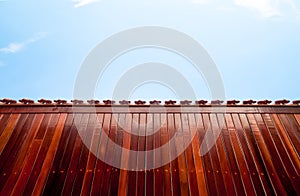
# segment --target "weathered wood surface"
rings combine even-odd
[[[182,114],[177,107],[168,107],[167,113],[162,113],[161,109],[153,110],[149,113],[145,113],[147,107],[142,106],[136,107],[130,112],[123,112],[122,108],[116,113],[112,114],[107,107],[98,107],[95,114],[87,107],[83,107],[81,112],[73,114],[70,107],[43,107],[18,107],[0,106],[0,195],[19,195],[23,194],[46,195],[157,195],[300,195],[300,107],[260,107],[256,106],[238,107],[231,106],[228,114],[216,111],[210,113],[210,108],[192,108],[190,113],[185,110]],[[200,156],[199,152],[202,144],[207,147],[209,143],[204,141],[205,134],[209,132],[213,135],[220,134],[215,144],[207,154]],[[159,168],[147,169],[153,165],[153,160],[158,162],[171,161]],[[130,153],[123,149],[141,151],[157,149],[148,154],[138,154]],[[169,161],[172,156],[186,144],[187,148],[176,159]],[[112,166],[97,158],[101,156],[107,160],[120,164]],[[126,170],[126,168],[136,168],[143,164],[145,169],[133,170]],[[165,149],[159,149],[163,145],[170,145]],[[131,134],[133,130],[141,135]],[[108,142],[107,137],[114,142]]]

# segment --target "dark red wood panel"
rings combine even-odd
[[[226,113],[221,113],[222,109],[212,111],[211,107],[186,107],[182,114],[179,107],[168,106],[165,114],[160,106],[148,113],[148,106],[134,106],[130,112],[119,106],[114,114],[108,106],[98,106],[95,113],[87,106],[78,107],[75,114],[69,105],[65,106],[50,105],[16,106],[0,105],[0,195],[17,195],[26,194],[41,195],[190,195],[300,195],[300,108],[295,106],[230,106]],[[211,149],[205,154],[200,156],[200,150]],[[156,162],[159,167],[154,167]],[[206,135],[212,136],[207,139]]]

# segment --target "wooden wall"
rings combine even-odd
[[[0,106],[0,195],[42,194],[47,195],[89,195],[203,195],[300,195],[300,108],[278,107],[274,109],[269,107],[252,110],[232,106],[229,113],[210,113],[194,111],[190,113],[169,112],[166,114],[158,112],[146,113],[139,113],[139,107],[135,108],[136,112],[130,113],[117,113],[117,118],[127,122],[129,128],[147,132],[157,125],[161,126],[161,130],[150,136],[137,136],[131,135],[118,125],[110,113],[98,111],[96,114],[87,112],[73,114],[70,110],[57,111],[51,107],[45,112],[39,107],[29,107],[18,109]],[[109,157],[113,154],[117,145],[134,150],[145,150],[154,149],[168,142],[176,132],[181,132],[175,141],[170,143],[170,151],[164,151],[159,153],[162,158],[166,158],[191,137],[192,130],[197,132],[188,148],[177,158],[171,162],[159,168],[141,171],[123,170],[109,165],[98,159],[83,143],[89,144],[97,154],[102,153]],[[215,134],[220,129],[221,133],[216,144],[207,154],[201,157],[199,153],[200,146],[207,130]],[[124,166],[130,158],[130,164],[136,164],[133,160],[142,161],[147,164],[147,157],[134,157],[123,153],[120,157],[111,156],[115,159],[121,159]],[[110,146],[101,139],[105,133],[116,143]],[[79,128],[74,124],[74,119],[81,122]],[[220,121],[223,117],[226,123],[220,128]],[[139,129],[138,124],[147,123],[146,127]],[[83,142],[78,133],[78,128],[84,136]],[[142,112],[144,106],[140,106]]]

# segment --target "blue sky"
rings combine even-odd
[[[0,97],[5,97],[17,99],[25,97],[34,99],[45,98],[54,99],[59,98],[72,99],[75,80],[82,62],[91,50],[99,43],[108,37],[123,30],[143,26],[159,26],[171,28],[184,33],[195,39],[206,49],[217,65],[222,77],[227,99],[300,99],[300,93],[300,2],[293,0],[226,0],[221,2],[213,0],[121,0],[68,0],[34,1],[0,0]],[[196,94],[199,99],[210,99],[209,91],[200,75],[194,75],[189,62],[185,62],[174,54],[170,54],[165,51],[152,49],[142,49],[125,55],[110,65],[103,78],[99,79],[98,87],[95,92],[95,98],[101,99],[110,98],[114,86],[120,77],[131,67],[137,64],[152,61],[163,62],[173,66],[184,75],[197,90]],[[163,99],[176,98],[175,94],[164,86],[156,83],[150,83],[136,88],[129,99]]]

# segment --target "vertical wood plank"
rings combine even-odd
[[[97,158],[96,156],[98,153],[100,141],[101,129],[102,123],[98,123],[103,120],[98,118],[97,114],[91,114],[91,119],[94,119],[93,126],[94,127],[89,127],[93,129],[93,134],[92,141],[88,157],[87,162],[86,171],[84,176],[83,183],[81,191],[81,195],[89,195],[91,190],[91,186],[93,178],[96,172],[95,168],[97,160]]]
[[[63,185],[62,193],[63,195],[68,194],[72,194],[72,191],[74,183],[76,176],[79,172],[84,172],[79,169],[78,170],[79,159],[82,152],[83,145],[82,138],[83,137],[84,139],[86,131],[86,127],[88,123],[89,118],[89,114],[83,114],[79,126],[78,124],[75,130],[79,133],[76,134],[76,138],[71,157],[68,169],[65,171],[67,172]]]
[[[116,122],[114,118],[112,115],[109,115],[107,121],[105,117],[104,126],[104,130],[108,130],[104,132],[107,132],[110,142],[107,143],[106,150],[106,156],[105,160],[109,163],[112,163],[114,159],[114,148],[116,140]],[[110,187],[109,182],[110,184],[111,174],[116,171],[115,170],[111,165],[107,164],[106,165],[106,170],[103,178],[106,179],[102,182],[101,189],[101,195],[109,195],[109,191]]]
[[[20,115],[18,114],[12,114],[12,115],[7,124],[0,137],[0,154],[4,153],[3,152],[3,148],[4,149],[10,137],[13,132],[14,128],[16,125],[20,117]]]
[[[293,131],[293,132],[297,139],[297,143],[296,141],[295,146],[300,146],[300,126],[298,122],[293,114],[286,114],[286,117]],[[300,149],[299,147],[298,149]]]
[[[240,173],[244,188],[245,192],[249,193],[250,195],[254,195],[255,193],[252,181],[249,174],[249,170],[247,164],[245,160],[245,157],[243,153],[241,148],[241,144],[240,144],[237,136],[236,133],[235,127],[232,120],[232,116],[229,114],[225,114],[226,123],[227,125],[230,136],[231,143],[232,143],[235,156],[236,160],[238,164],[239,173]]]
[[[187,170],[187,174],[189,187],[189,191],[190,195],[198,195],[199,193],[199,189],[198,191],[196,172],[194,163],[191,141],[192,143],[192,139],[190,133],[190,129],[188,119],[188,115],[184,113],[182,113],[181,116],[182,128],[183,132],[183,136],[184,144],[186,148],[184,153],[185,153],[186,164]]]
[[[206,181],[207,181],[205,177],[203,161],[200,155],[200,150],[199,135],[199,131],[197,130],[196,119],[194,114],[188,114],[189,126],[190,133],[191,135],[195,134],[195,135],[192,139],[192,150],[195,166],[196,173],[197,179],[197,184],[200,196],[201,195],[208,195],[208,191],[206,185]]]
[[[28,131],[25,129],[29,129],[30,126],[33,119],[33,114],[32,116],[31,114],[29,119],[28,117],[29,115],[27,114],[21,114],[20,117],[16,123],[16,124],[12,130],[11,129],[11,134],[7,139],[7,144],[0,155],[0,167],[2,170],[5,166],[3,165],[8,162],[8,160],[10,161],[10,164],[9,165],[11,166],[14,160],[10,160],[9,159],[9,157],[10,155],[15,156],[20,146],[20,142],[22,141],[24,134]],[[24,129],[27,131],[22,131]]]
[[[203,157],[204,169],[206,178],[206,182],[210,182],[208,183],[206,183],[207,189],[209,193],[209,195],[216,195],[218,194],[218,190],[216,186],[216,181],[211,163],[210,158],[210,152],[209,152],[202,156]],[[207,117],[209,116],[205,116],[205,119],[204,119],[202,114],[195,113],[196,121],[196,122],[199,139],[199,143],[201,144],[200,149],[203,148],[207,148],[207,143],[208,142],[204,141],[204,135],[205,135],[208,128],[208,124]]]
[[[15,157],[17,153],[18,145],[19,147],[20,143],[15,143],[17,142],[20,135],[22,135],[22,128],[24,125],[28,116],[28,114],[22,114],[18,119],[18,120],[12,129],[8,132],[4,131],[2,136],[7,133],[7,137],[5,137],[1,138],[6,140],[7,141],[2,140],[1,142],[6,143],[1,154],[0,152],[0,174],[11,174],[11,171],[15,161]],[[1,178],[0,179],[0,190],[2,189],[7,179],[10,175],[6,175]]]
[[[47,129],[49,123],[52,116],[52,114],[45,114],[44,119],[42,122],[42,123],[39,130],[38,131],[37,135],[36,135],[35,139],[39,139],[41,140],[43,139],[45,134],[45,130]]]
[[[286,192],[282,184],[276,171],[269,152],[264,141],[254,116],[253,114],[247,114],[247,118],[248,117],[251,129],[252,129],[253,135],[259,147],[259,150],[268,174],[270,178],[270,180],[272,184],[273,189],[278,193],[276,194],[285,195],[286,195]]]
[[[276,127],[278,131],[278,133],[282,140],[287,150],[287,152],[292,158],[292,162],[293,162],[295,166],[296,164],[297,172],[299,175],[300,165],[300,158],[298,154],[294,148],[294,146],[288,135],[280,121],[280,120],[278,116],[279,115],[273,114],[271,116]]]
[[[284,128],[293,144],[294,148],[298,155],[300,155],[300,135],[298,130],[296,130],[296,127],[291,124],[290,123],[286,115],[287,114],[278,114],[278,116]]]
[[[227,125],[226,118],[230,117],[229,114],[226,116],[222,114],[221,113],[218,117],[219,123],[224,123],[226,123],[222,125],[221,135],[223,140],[224,146],[226,150],[226,155],[230,166],[229,171],[225,170],[224,174],[229,173],[231,177],[232,175],[233,181],[237,195],[245,195],[244,185],[243,184],[240,171],[238,165],[235,152],[232,144],[231,137],[231,133],[229,130],[229,126]],[[225,122],[224,121],[225,118]]]
[[[104,127],[107,125],[104,125],[105,121],[105,114],[99,114],[98,117],[98,125],[100,129],[100,134],[99,145],[97,154],[97,158],[95,166],[94,175],[92,181],[91,191],[90,194],[93,195],[99,195],[101,190],[102,181],[105,180],[103,177],[105,175],[106,169],[106,162],[105,164],[102,160],[106,159],[105,158],[105,150],[107,146],[107,140],[105,139],[108,136],[106,132],[108,130],[104,130]]]
[[[266,195],[270,195],[270,194],[274,195],[275,193],[272,186],[271,182],[268,176],[269,175],[259,175],[260,174],[266,174],[267,172],[266,167],[265,169],[264,163],[262,159],[261,155],[259,151],[259,147],[254,137],[252,129],[250,126],[250,124],[249,120],[246,115],[247,114],[239,114],[241,121],[243,127],[245,131],[244,130],[245,137],[247,144],[248,145],[255,164],[257,169],[258,173],[252,172],[253,177],[254,176],[258,174],[260,178],[262,182],[263,187],[266,194]]]
[[[211,146],[212,145],[211,149],[209,151],[210,159],[212,167],[212,171],[214,174],[216,181],[216,185],[218,188],[219,195],[220,194],[225,194],[226,192],[226,190],[223,177],[220,171],[221,171],[220,161],[217,153],[217,149],[215,144],[211,144],[207,146]],[[214,136],[215,138],[212,124],[211,119],[214,114],[205,114],[204,116],[203,114],[204,124],[206,126],[207,137],[208,136],[207,142],[212,143],[214,140]]]
[[[68,173],[68,169],[70,164],[76,140],[78,134],[76,125],[77,126],[76,122],[80,123],[82,119],[83,114],[77,114],[73,116],[72,114],[69,114],[69,116],[73,119],[71,127],[68,132],[70,132],[69,134],[69,138],[66,143],[66,147],[62,156],[58,154],[56,154],[56,160],[60,160],[60,162],[59,166],[54,166],[52,171],[48,176],[48,178],[44,189],[44,193],[50,193],[53,195],[57,195],[62,193],[63,188],[65,180],[66,177]]]
[[[287,173],[281,159],[278,154],[276,147],[274,146],[272,138],[270,136],[269,131],[265,125],[265,123],[262,118],[261,114],[254,114],[254,116],[261,134],[261,136],[264,140],[265,145],[268,150],[269,155],[271,159],[270,162],[275,163],[277,163],[272,165],[272,167],[274,167],[275,172],[283,186],[288,195],[292,195],[296,194],[295,189],[294,191],[293,186],[290,181]],[[280,143],[276,144],[279,145],[279,144]]]
[[[175,125],[175,120],[174,115],[173,113],[169,113],[168,115],[167,113],[168,132],[169,137],[168,138],[169,142],[170,150],[169,152],[171,157],[177,157],[170,163],[171,167],[171,175],[172,191],[172,195],[179,195],[181,194],[180,187],[180,182],[178,162],[176,147],[176,142],[174,138],[177,131]]]
[[[119,192],[118,193],[119,196],[127,195],[128,189],[127,183],[128,181],[128,170],[127,170],[129,162],[129,155],[130,157],[129,151],[123,150],[125,151],[122,151],[121,163],[121,167],[122,169],[120,172],[119,182],[118,187]],[[125,124],[125,129],[123,133],[123,148],[129,150],[130,148],[131,138],[129,132],[129,131],[131,128],[132,122],[132,118],[131,114],[121,114],[120,117],[121,122],[124,118]]]
[[[230,170],[226,153],[224,150],[225,148],[224,149],[222,138],[223,140],[222,133],[221,135],[222,128],[219,127],[219,123],[225,123],[224,120],[225,119],[217,118],[216,114],[212,114],[210,115],[211,119],[212,130],[213,132],[214,138],[217,138],[215,146],[216,146],[216,149],[218,157],[220,162],[220,166],[221,170],[217,173],[221,173],[222,177],[223,176],[226,192],[227,195],[236,195],[235,188],[232,177],[229,172]],[[220,126],[224,127],[224,124],[220,124]]]
[[[147,123],[146,132],[148,135],[146,138],[146,151],[148,152],[146,158],[146,163],[145,161],[146,167],[147,168],[153,168],[154,166],[154,152],[152,151],[154,147],[153,148],[154,140],[154,132],[157,130],[154,130],[154,124],[153,115],[152,113],[148,113],[147,116]],[[153,195],[154,193],[154,174],[155,170],[153,169],[146,171],[145,190],[146,195]]]
[[[34,188],[32,194],[36,195],[40,195],[42,193],[44,185],[53,160],[54,156],[58,146],[59,142],[64,126],[67,116],[67,114],[61,114],[59,118],[58,122],[55,129],[53,137],[44,161],[38,178],[37,179],[37,183],[36,183]]]
[[[212,145],[212,148],[209,150],[208,155],[210,159],[211,169],[209,172],[212,172],[214,176],[215,180],[215,184],[218,190],[217,190],[219,194],[225,194],[226,192],[225,186],[222,174],[220,173],[221,169],[217,152],[215,144],[209,144],[208,146],[208,142],[210,143],[214,141],[212,138],[214,137],[214,133],[212,129],[211,120],[211,115],[213,114],[203,114],[203,120],[206,133],[208,137],[206,143],[206,145],[207,147]]]
[[[42,141],[40,140],[34,140],[31,148],[29,152],[27,162],[26,162],[21,174],[12,192],[12,195],[22,195],[24,191],[24,189],[28,182],[28,180],[32,171],[32,165],[33,165],[40,148]]]
[[[120,173],[122,152],[123,140],[123,133],[122,126],[125,126],[125,123],[123,118],[122,120],[120,114],[115,114],[113,119],[112,120],[112,127],[115,127],[115,132],[113,128],[112,131],[114,131],[115,137],[114,142],[113,161],[115,165],[112,169],[111,179],[110,180],[109,195],[118,195],[118,191],[123,191],[118,189],[119,185],[119,179]]]
[[[60,114],[53,114],[48,126],[40,149],[36,160],[33,167],[32,171],[27,184],[24,190],[24,194],[28,194],[32,193],[36,181],[41,171],[42,165],[45,160],[46,156],[48,150],[54,134],[56,125]]]
[[[300,186],[298,186],[300,183],[299,175],[297,174],[297,170],[293,164],[292,160],[291,160],[287,151],[281,139],[280,139],[276,129],[269,115],[267,114],[262,114],[262,117],[268,130],[268,136],[270,141],[272,141],[273,142],[269,145],[272,145],[273,150],[276,150],[276,154],[275,157],[274,156],[274,151],[272,154],[272,158],[275,158],[275,160],[277,156],[277,160],[273,161],[277,163],[277,162],[278,158],[280,160],[280,164],[275,164],[276,170],[280,170],[284,169],[284,175],[289,176],[286,180],[282,175],[280,176],[283,181],[288,180],[286,181],[290,181],[286,183],[292,183],[292,186],[296,192],[300,192]]]
[[[154,153],[155,160],[154,160],[157,164],[161,164],[162,162],[162,154],[161,150],[158,149],[161,145],[161,119],[160,114],[156,113],[154,115],[154,128],[158,127],[159,128],[158,133],[160,134],[155,134],[154,137],[154,149],[156,149]],[[162,167],[155,169],[154,178],[154,193],[156,196],[160,196],[164,194],[164,190],[163,188],[164,184],[163,177],[163,172],[164,172]]]
[[[28,135],[25,140],[22,144],[21,149],[16,160],[16,163],[13,168],[12,173],[16,175],[10,175],[10,176],[7,180],[4,187],[3,187],[2,191],[7,193],[10,194],[10,192],[14,190],[14,187],[18,185],[18,179],[22,178],[22,177],[24,166],[30,156],[30,150],[32,146],[33,140],[36,134],[43,119],[44,114],[38,114],[40,115],[35,115],[35,117],[32,124],[31,125]]]
[[[29,152],[27,156],[21,173],[14,187],[12,194],[16,195],[20,195],[23,194],[24,190],[27,185],[31,175],[34,169],[34,166],[37,161],[37,160],[42,143],[43,145],[43,140],[41,139],[37,139],[38,133],[43,138],[45,134],[46,135],[48,128],[49,123],[50,125],[50,120],[52,115],[44,115],[41,123],[40,126],[36,127],[37,128],[37,132],[34,137],[32,144],[30,146]],[[41,134],[43,133],[44,135]]]
[[[85,127],[84,134],[85,135],[81,138],[83,143],[82,145],[81,154],[79,158],[79,162],[77,167],[77,171],[72,190],[73,195],[79,195],[81,191],[84,177],[87,172],[86,167],[88,157],[90,150],[89,150],[91,145],[92,139],[93,134],[96,121],[97,120],[96,115],[91,113],[89,116],[87,125]]]
[[[299,126],[300,126],[300,114],[294,114],[295,117],[297,121]]]
[[[265,178],[265,175],[256,175],[264,172],[260,171],[259,172],[259,168],[256,163],[251,152],[248,142],[245,135],[246,135],[245,132],[250,132],[250,130],[243,129],[241,121],[238,114],[232,114],[232,117],[234,125],[235,126],[239,142],[241,146],[249,171],[250,177],[251,177],[254,188],[255,191],[257,195],[266,195],[267,193],[265,191],[263,186]]]
[[[129,168],[132,170],[128,171],[128,185],[127,190],[128,195],[136,195],[136,180],[137,182],[136,176],[137,172],[135,171],[137,164],[137,154],[138,153],[134,152],[138,150],[138,136],[134,134],[132,134],[138,132],[139,113],[135,113],[133,114],[132,115],[132,124],[130,134],[131,132],[130,138],[131,136],[130,142],[131,142],[130,146],[129,163],[128,162]]]
[[[164,190],[164,195],[170,195],[172,194],[171,183],[171,175],[170,160],[170,156],[169,154],[170,150],[168,132],[168,128],[167,117],[165,113],[162,113],[161,116],[160,120],[161,130],[160,129],[161,137],[161,145],[165,145],[168,147],[166,148],[161,148],[161,153],[162,162],[167,164],[162,166],[162,170],[164,183],[163,192]]]
[[[187,172],[188,174],[187,170],[185,154],[183,151],[178,157],[178,163],[179,171],[180,183],[181,195],[189,195],[189,186]],[[177,153],[181,150],[179,149],[184,149],[184,138],[183,131],[182,122],[180,114],[174,114],[175,120],[176,135],[174,136],[176,137],[175,142],[176,140]]]
[[[59,169],[59,168],[62,163],[63,158],[65,155],[66,148],[70,138],[72,125],[73,121],[73,115],[67,114],[67,118],[65,123],[64,124],[64,130],[62,131],[62,135],[58,145],[57,150],[55,154],[55,157],[53,157],[53,163],[50,169],[47,177],[47,181],[45,183],[44,192],[47,193],[51,193],[52,189],[48,187],[50,183],[51,184],[54,184],[53,180],[54,181],[55,181],[59,179],[59,173],[61,173],[64,171],[60,170]]]
[[[5,114],[1,115],[3,116],[0,121],[0,136],[1,136],[6,126],[9,121],[9,119],[10,119],[12,114]]]
[[[139,129],[138,145],[138,149],[139,153],[137,157],[137,164],[138,168],[142,168],[144,169],[140,169],[137,173],[136,190],[136,195],[141,195],[139,196],[145,195],[145,179],[146,175],[145,158],[146,158],[145,153],[146,147],[145,149],[146,143],[146,136],[145,138],[146,130],[146,123],[147,121],[146,116],[147,118],[146,114],[141,113],[140,115],[139,113],[139,126],[138,131]]]

